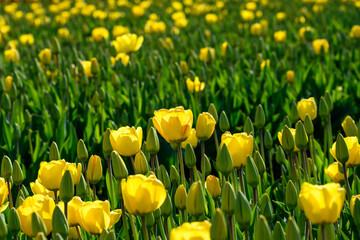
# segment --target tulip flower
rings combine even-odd
[[[5,92],[10,93],[10,92],[12,85],[13,80],[12,76],[7,76],[5,79],[5,85],[4,83],[5,87]]]
[[[298,112],[301,119],[303,121],[305,120],[306,114],[307,116],[308,114],[312,121],[313,120],[317,117],[317,106],[314,98],[312,97],[308,98],[310,99],[303,99],[297,103]]]
[[[96,184],[99,182],[103,174],[101,161],[100,157],[96,155],[92,155],[89,160],[88,166],[87,169],[87,179],[90,183],[95,185]],[[95,193],[94,194],[95,196]]]
[[[358,39],[360,38],[360,25],[356,25],[352,26],[350,33],[351,34],[349,34],[351,38],[355,38]]]
[[[31,34],[24,34],[19,37],[19,41],[20,41],[22,45],[32,45],[34,42],[34,36]]]
[[[84,73],[88,78],[93,77],[93,75],[91,71],[91,61],[81,61],[81,63]]]
[[[205,187],[212,197],[214,199],[218,198],[221,194],[221,189],[219,181],[219,178],[216,177],[212,175],[207,176],[205,186]]]
[[[141,148],[143,135],[143,132],[141,127],[135,128],[126,126],[128,127],[122,127],[117,130],[112,130],[110,136],[110,142],[114,150],[116,150],[120,155],[129,157],[137,154]]]
[[[81,220],[80,211],[81,206],[85,203],[79,198],[81,197],[75,196],[68,203],[68,221],[69,227],[77,226],[80,225]]]
[[[100,27],[96,28],[95,27],[92,31],[92,35],[93,39],[97,42],[100,42],[104,40],[104,39],[108,39],[109,37],[109,32],[106,28]]]
[[[130,58],[130,56],[125,53],[118,53],[115,57],[111,57],[111,64],[114,65],[115,65],[118,60],[122,60],[121,61],[124,66],[127,66],[129,62]]]
[[[210,62],[215,59],[215,50],[214,48],[206,47],[205,48],[201,48],[200,50],[199,59],[205,62]]]
[[[333,182],[338,183],[343,183],[345,179],[344,180],[344,175],[339,169],[339,167],[342,171],[343,167],[342,168],[341,163],[335,162],[331,164],[328,166],[329,167],[324,169],[325,173]]]
[[[268,69],[270,66],[271,62],[268,58],[267,60],[263,60],[261,63],[260,68],[261,66],[261,70],[263,70],[265,67],[265,65]]]
[[[196,125],[196,136],[199,140],[204,141],[208,140],[212,135],[214,131],[216,123],[215,119],[213,117],[210,113],[206,112],[199,114]]]
[[[189,136],[186,140],[181,143],[181,148],[185,149],[187,144],[190,143],[193,148],[196,148],[198,144],[198,140],[196,136],[196,131],[193,127],[190,132]]]
[[[354,137],[345,137],[344,139],[349,152],[349,158],[347,162],[346,163],[346,167],[350,168],[353,167],[354,167],[360,164],[360,145],[358,142],[358,138],[353,136]],[[334,142],[330,150],[331,155],[337,160],[338,160],[336,157],[336,142]]]
[[[128,53],[136,51],[141,47],[144,40],[143,36],[138,37],[136,34],[132,34],[128,33],[130,34],[124,34],[120,36],[117,37],[116,40],[111,42],[118,54],[119,53]]]
[[[278,139],[281,145],[283,146],[282,144],[282,140],[283,128],[279,133],[278,131],[277,137],[278,135]],[[294,139],[294,144],[295,142],[295,137],[296,129],[292,128],[289,128],[290,131]],[[296,144],[293,151],[295,152],[299,151],[299,148],[296,147]]]
[[[274,33],[274,38],[275,42],[280,43],[282,43],[286,41],[287,33],[286,31],[278,31]]]
[[[295,72],[292,70],[288,70],[286,73],[286,81],[289,83],[293,83],[295,78]]]
[[[8,205],[8,203],[6,204],[4,204],[8,196],[9,192],[7,184],[5,179],[1,177],[0,178],[0,213],[6,209]]]
[[[164,185],[152,174],[147,177],[143,175],[140,174],[136,175],[131,175],[127,179],[122,179],[121,184],[122,194],[124,201],[125,207],[129,213],[135,215],[144,216],[155,211],[162,205],[165,200],[166,196],[166,191]]]
[[[39,183],[43,185],[46,189],[53,191],[55,191],[59,190],[62,177],[64,170],[66,166],[66,161],[64,160],[53,160],[55,161],[47,162],[41,162],[40,164],[40,168],[38,172],[38,179]]]
[[[69,37],[70,35],[70,33],[68,29],[66,28],[59,28],[58,30],[58,34],[59,38],[63,38],[64,39]]]
[[[229,44],[227,43],[229,42],[223,42],[222,47],[222,57],[225,57],[226,55],[227,49]]]
[[[253,136],[249,135],[244,132],[240,133],[235,133],[233,136],[230,132],[226,132],[222,135],[221,139],[220,150],[224,143],[225,144],[226,144],[232,158],[233,162],[233,167],[236,168],[242,168],[246,166],[246,159],[248,155],[252,156],[253,148]]]
[[[192,81],[189,77],[186,81],[187,88],[189,92],[195,92],[195,93],[203,91],[205,88],[205,82],[200,82],[199,77],[195,77],[194,81]]]
[[[40,183],[38,179],[36,179],[35,182],[30,182],[30,187],[34,195],[37,194],[46,195],[53,199],[55,199],[54,192],[47,189]]]
[[[352,216],[354,216],[354,208],[356,199],[359,198],[360,200],[360,194],[356,195],[355,195],[351,197],[350,204],[350,208]]]
[[[187,222],[182,224],[180,227],[172,229],[170,236],[170,240],[189,240],[193,239],[202,240],[210,240],[210,235],[211,223],[207,221],[203,221],[205,222],[195,222],[189,223]]]
[[[339,183],[331,183],[323,185],[313,185],[306,182],[302,184],[301,190],[299,196],[299,205],[300,209],[304,211],[305,215],[312,223],[322,225],[327,224],[331,224],[337,221],[339,217],[344,204],[346,193],[345,189],[341,187]]]
[[[13,48],[11,48],[9,49],[4,51],[4,57],[6,62],[9,63],[12,61],[15,63],[17,63],[19,61],[20,57],[20,55],[17,49]]]
[[[321,51],[322,48],[325,54],[326,53],[329,51],[329,44],[327,40],[325,39],[317,39],[315,40],[314,40],[312,44],[313,46],[314,51],[316,55],[320,55]]]
[[[262,25],[259,23],[255,23],[253,24],[252,24],[250,28],[250,32],[252,36],[260,36],[262,33]]]
[[[38,55],[39,58],[41,63],[44,65],[49,65],[51,61],[51,58],[52,54],[50,49],[48,48],[46,48],[42,50]]]

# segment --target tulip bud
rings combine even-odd
[[[60,155],[57,144],[55,143],[57,142],[52,142],[50,149],[49,159],[50,161],[54,160],[58,160],[62,159],[60,157]]]
[[[347,116],[341,124],[346,136],[348,137],[353,136],[357,136],[358,132],[358,129],[356,125],[354,120],[349,116]]]
[[[77,156],[80,161],[84,163],[85,162],[88,160],[88,151],[86,146],[83,140],[81,138],[78,142],[77,147]]]
[[[0,213],[0,239],[6,239],[8,234],[8,228],[6,223],[4,214],[2,213]]]
[[[110,135],[111,131],[108,127],[104,134],[102,145],[102,147],[105,158],[108,158],[111,154],[113,150],[110,140]]]
[[[171,182],[167,171],[166,172],[166,167],[165,169],[164,165],[160,165],[160,166],[157,176],[158,174],[158,179],[162,182],[165,188],[165,189],[170,190],[171,186]]]
[[[25,196],[24,200],[25,199],[30,196],[28,191],[24,185],[21,186],[21,190],[24,194],[24,198]]]
[[[184,210],[186,207],[186,203],[187,195],[186,190],[184,186],[185,185],[179,185],[175,193],[174,200],[175,206],[180,210]]]
[[[314,130],[314,127],[311,119],[309,115],[306,115],[305,117],[304,124],[306,132],[309,136],[313,134]]]
[[[52,119],[55,121],[53,122],[58,122],[61,116],[61,113],[59,107],[55,104],[53,104],[51,108],[51,113]],[[55,159],[58,160],[60,159]]]
[[[99,98],[100,102],[102,102],[103,103],[106,99],[106,95],[105,91],[102,86],[99,88]]]
[[[202,187],[201,182],[197,181],[199,182],[195,182],[192,184],[187,197],[186,200],[186,209],[191,216],[197,217],[201,216],[205,211],[205,201],[204,192]]]
[[[50,93],[46,91],[44,94],[44,102],[46,107],[51,107],[49,106],[53,105],[53,99]]]
[[[22,183],[24,179],[23,171],[22,170],[18,162],[16,161],[18,160],[15,160],[13,166],[13,180],[15,184],[15,185],[20,186]]]
[[[286,153],[287,151],[288,155],[289,153],[293,152],[293,151],[295,147],[295,141],[293,136],[288,126],[284,126],[282,134],[282,146]]]
[[[240,191],[239,190],[236,197],[235,210],[235,218],[238,223],[239,224],[243,227],[246,228],[250,226],[251,218],[251,210],[250,205],[244,194]]]
[[[11,101],[9,96],[6,92],[3,96],[3,98],[1,104],[1,105],[5,112],[9,112],[11,109]]]
[[[244,124],[244,133],[245,131],[248,135],[253,134],[254,134],[254,129],[253,124],[250,118],[250,117],[247,116],[247,117]]]
[[[287,116],[285,116],[283,120],[283,125],[289,127],[291,127],[291,123],[289,117]]]
[[[260,199],[259,204],[260,202],[260,214],[264,216],[267,220],[268,222],[272,222],[273,214],[273,209],[270,198],[269,197],[265,192]]]
[[[151,127],[148,132],[146,142],[146,147],[147,151],[151,154],[155,154],[159,152],[160,147],[159,140],[156,130],[154,127]]]
[[[293,122],[297,121],[299,119],[299,115],[297,105],[295,102],[292,102],[291,110],[290,113],[290,117]]]
[[[329,108],[324,97],[322,97],[320,98],[319,107],[319,116],[322,118],[327,118],[329,114]]]
[[[13,168],[12,163],[9,157],[5,155],[2,160],[1,167],[1,176],[7,180],[11,177],[13,172]]]
[[[16,209],[17,208],[22,205],[23,201],[24,203],[24,198],[22,197],[20,193],[21,192],[21,190],[17,196],[15,204]]]
[[[89,160],[89,163],[87,169],[87,177],[88,181],[92,184],[97,184],[101,179],[103,173],[102,168],[101,160],[99,156],[93,155],[92,155]]]
[[[181,71],[183,75],[187,74],[189,71],[189,70],[187,62],[183,61],[181,61],[180,64]]]
[[[234,214],[235,208],[235,204],[236,198],[234,190],[232,186],[229,182],[226,182],[224,186],[223,187],[221,201],[222,199],[222,203],[221,208],[224,213],[229,216],[231,216]]]
[[[225,112],[226,111],[222,111],[220,115],[219,126],[221,131],[224,132],[228,131],[230,127],[230,124],[227,116]]]
[[[25,123],[29,125],[30,123],[31,125],[32,120],[32,116],[28,109],[26,109],[24,115]]]
[[[217,170],[221,172],[223,175],[228,176],[231,172],[233,169],[233,162],[230,153],[226,144],[223,144],[218,155],[217,154],[216,162],[216,166]]]
[[[327,90],[325,93],[325,100],[327,104],[329,111],[330,113],[333,109],[333,101],[329,92]]]
[[[300,231],[296,222],[292,217],[289,217],[286,229],[286,239],[299,240],[301,240],[302,239],[300,233]]]
[[[220,185],[219,180],[218,178],[212,175],[207,176],[205,186],[205,187],[212,197],[214,199],[218,198],[219,197],[221,193],[221,189]]]
[[[190,143],[188,143],[185,148],[185,165],[190,169],[192,169],[196,164],[196,156],[194,151],[193,148]]]
[[[91,105],[96,108],[100,105],[99,95],[98,91],[95,91],[95,92],[90,101]]]
[[[288,210],[292,210],[296,207],[298,200],[298,192],[293,183],[292,180],[289,180],[289,181],[286,188],[286,195],[285,200],[286,206],[290,209]]]
[[[302,122],[299,120],[296,125],[295,142],[296,146],[301,150],[306,148],[308,143],[308,136],[307,136],[305,128]]]
[[[174,165],[171,165],[170,172],[170,177],[171,183],[175,184],[179,183],[180,177],[178,171]]]
[[[42,233],[46,234],[47,233],[47,229],[45,224],[43,220],[40,215],[36,212],[33,212],[31,216],[31,222],[33,235],[35,235],[35,237],[38,233]]]
[[[260,103],[256,109],[255,119],[255,123],[254,124],[256,128],[261,129],[265,126],[266,121],[265,114],[263,108],[261,104]]]
[[[258,186],[259,182],[259,173],[257,168],[255,164],[253,158],[252,160],[251,156],[247,156],[246,162],[245,173],[247,183],[253,188],[255,188]]]
[[[60,234],[62,238],[67,239],[68,234],[69,232],[69,228],[68,224],[67,219],[64,214],[59,205],[55,206],[52,216],[52,232],[53,236],[57,234]],[[61,195],[61,191],[60,189],[60,193]]]
[[[19,141],[21,137],[21,131],[19,126],[16,122],[14,125],[13,131],[14,129],[13,133],[13,137],[15,141]]]
[[[51,63],[52,53],[51,55],[51,50],[47,48],[44,49],[44,51],[43,49],[39,55],[40,60],[42,64],[47,65],[49,65]]]
[[[71,174],[69,170],[66,170],[64,174],[63,175],[60,186],[60,192],[59,194],[60,200],[64,202],[64,203],[68,203],[74,196],[74,183]]]
[[[117,181],[121,181],[121,179],[126,178],[128,175],[128,171],[126,166],[123,160],[119,154],[115,151],[112,151],[111,156],[112,165],[114,176]]]
[[[261,214],[255,222],[255,231],[254,229],[255,236],[254,240],[271,240],[271,231],[266,218],[262,215]]]
[[[360,200],[357,196],[355,199],[353,214],[353,217],[355,224],[359,229],[360,225]]]
[[[148,229],[153,227],[155,224],[155,218],[153,213],[150,213],[146,215],[145,218],[146,225]]]
[[[272,235],[272,239],[281,240],[286,240],[285,233],[280,223],[280,222],[277,221],[274,228]]]
[[[161,215],[165,218],[169,217],[171,215],[172,211],[172,204],[171,199],[168,193],[167,194],[167,195],[164,202],[160,208],[161,210]]]
[[[218,115],[217,110],[214,104],[212,102],[209,106],[208,111],[213,117],[214,118],[217,123],[218,121]]]
[[[219,208],[217,208],[215,212],[215,214],[212,220],[212,223],[210,231],[210,238],[216,240],[226,240],[228,235],[228,230],[227,223],[223,214]]]
[[[98,62],[96,58],[91,58],[91,73],[95,75],[99,72],[99,66]]]
[[[20,218],[15,208],[13,208],[15,207],[11,208],[9,212],[8,223],[8,227],[10,231],[11,231],[14,236],[17,235],[21,228],[21,223]],[[1,235],[0,238],[1,240]],[[0,232],[2,232],[1,230]]]
[[[339,133],[336,140],[336,158],[340,163],[344,164],[348,161],[349,157],[349,153],[348,148],[344,139],[342,135]]]
[[[209,159],[206,154],[203,154],[201,166],[201,170],[202,174],[205,174],[205,176],[209,175],[211,172],[211,164]],[[205,170],[204,168],[205,166]]]
[[[80,180],[77,186],[76,187],[76,195],[80,197],[83,201],[86,198],[87,194],[87,186],[84,176],[81,174]]]
[[[116,240],[116,236],[114,231],[113,230],[109,232],[106,237],[105,240]]]
[[[273,144],[273,140],[271,134],[268,130],[266,130],[264,136],[264,145],[266,149],[271,149]]]
[[[254,157],[254,161],[257,168],[259,172],[260,176],[261,176],[265,173],[266,169],[265,163],[261,155],[258,151],[255,151]]]
[[[121,200],[123,199],[122,194],[121,183],[122,182],[118,180],[116,183],[115,190],[116,196]]]
[[[135,155],[135,173],[137,174],[141,174],[146,175],[149,170],[148,163],[144,154],[141,150]]]
[[[117,74],[115,73],[117,72],[113,72],[111,76],[111,84],[115,87],[113,88],[118,89],[119,85],[120,87],[121,82]]]

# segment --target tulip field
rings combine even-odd
[[[18,1],[0,0],[0,240],[56,239],[105,240],[210,240],[353,240],[360,239],[360,54],[360,0],[86,0]]]

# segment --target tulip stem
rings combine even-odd
[[[141,216],[142,227],[143,231],[143,238],[144,240],[148,240],[148,234],[146,225],[145,216]]]
[[[93,201],[97,200],[96,199],[96,186],[97,185],[93,184]]]
[[[29,125],[28,132],[29,145],[32,161],[33,159],[34,153],[32,141],[31,136],[31,129]]]
[[[152,154],[150,155],[151,163],[152,170],[155,174],[155,165],[154,154]]]
[[[343,171],[345,182],[345,187],[348,200],[350,203],[351,194],[351,190],[348,179],[346,165],[344,162],[343,167]]]
[[[215,144],[216,148],[216,152],[218,153],[219,144],[218,141],[217,132],[215,127],[214,131],[213,135],[214,135]]]
[[[10,209],[13,208],[13,202],[11,190],[10,183],[10,179],[7,179],[7,183],[8,191],[9,192],[8,197],[10,205]]]
[[[82,240],[82,236],[81,235],[79,226],[76,226],[76,229],[80,240]]]
[[[274,183],[274,179],[273,166],[272,160],[271,153],[270,154],[271,149],[267,149],[266,152],[266,156],[268,160],[269,164],[271,179],[271,183]]]
[[[332,145],[333,142],[332,137],[333,139],[332,130],[331,119],[331,115],[329,112],[328,119],[327,127],[328,129],[328,149],[330,149]],[[329,163],[332,163],[334,160],[332,156],[328,150],[329,158]]]
[[[258,192],[257,187],[255,187],[254,189],[253,187],[253,192],[254,204],[254,208],[256,206],[257,202],[257,190]]]
[[[135,164],[133,156],[130,156],[131,163],[133,168],[135,174],[136,169],[135,171]]]
[[[245,230],[245,240],[250,240],[249,235],[249,231],[247,227]]]
[[[121,200],[120,203],[122,211],[122,215],[123,227],[125,232],[126,238],[126,240],[130,240],[130,236],[128,231],[127,224],[126,215],[125,208],[123,200]]]
[[[302,161],[303,169],[306,181],[309,182],[309,178],[307,164],[307,158],[305,149],[302,149],[301,152]]]
[[[194,176],[194,182],[199,181],[200,181],[200,178],[199,173],[195,164],[193,168]],[[196,175],[196,179],[195,181],[195,177]]]
[[[134,222],[133,215],[129,213],[129,217],[132,231],[133,237],[135,240],[136,240],[138,239],[136,227]]]
[[[115,203],[114,191],[113,186],[113,181],[112,168],[110,156],[109,154],[108,159],[108,168],[110,183],[110,193],[112,202],[111,203],[112,209],[115,209],[114,203]]]
[[[309,148],[310,152],[312,161],[315,161],[314,145],[314,137],[312,133],[310,136],[309,146],[310,150]]]
[[[310,220],[306,219],[306,224],[309,232],[310,240],[313,240],[312,228]]]
[[[264,144],[263,133],[262,129],[259,129],[260,146],[261,155],[263,159],[265,159],[264,148]]]
[[[180,211],[182,218],[182,223],[185,223],[186,222],[185,215],[185,210],[180,210]]]
[[[68,220],[68,217],[67,219],[68,215],[68,202],[64,202],[64,211],[66,219]]]
[[[206,169],[205,158],[205,145],[204,141],[201,141],[201,161],[202,167],[201,165],[202,179],[202,183],[204,187],[205,181],[206,170],[205,167]]]
[[[352,183],[354,191],[357,192],[357,188],[356,183],[357,182],[356,178],[357,178],[355,174],[355,167],[352,168],[353,178],[353,185]]]
[[[323,225],[321,225],[320,229],[321,227],[321,230],[322,240],[326,240],[325,227],[324,223]]]
[[[57,190],[54,190],[54,199],[55,197],[54,201],[55,199],[55,203],[57,206],[58,202]]]
[[[166,240],[167,240],[167,237],[166,237],[164,228],[163,223],[161,219],[162,218],[158,218],[157,222],[159,226],[160,230],[161,239]]]
[[[233,167],[232,173],[233,183],[233,187],[236,193],[238,191],[237,186],[236,170],[235,167],[234,169]]]
[[[230,240],[234,240],[234,226],[232,216],[230,216],[232,215],[228,216],[229,228],[229,236]]]
[[[242,193],[244,193],[245,195],[245,190],[243,178],[243,171],[241,167],[238,172],[240,184],[241,189]]]
[[[169,230],[168,221],[168,217],[164,217],[164,221],[165,233],[168,240],[169,238]]]
[[[181,181],[184,186],[185,186],[185,179],[184,166],[182,154],[181,147],[180,143],[178,143],[178,153],[180,165],[181,177]]]

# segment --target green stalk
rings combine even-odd
[[[178,155],[180,164],[181,180],[182,183],[185,187],[185,179],[184,166],[182,154],[181,147],[180,143],[178,143]]]
[[[164,228],[163,223],[161,219],[162,218],[158,218],[157,223],[159,225],[161,238],[163,240],[167,240],[167,237],[166,237]],[[135,239],[137,239],[136,237]]]
[[[141,216],[142,227],[143,231],[143,239],[145,240],[149,240],[148,238],[148,234],[146,225],[145,216]]]
[[[14,204],[13,206],[13,200],[11,190],[10,183],[10,179],[7,179],[7,184],[9,195],[8,193],[8,198],[10,205],[10,209],[13,208]]]
[[[229,238],[230,240],[234,240],[234,226],[232,216],[228,216],[229,228]]]
[[[202,174],[202,183],[204,187],[205,181],[206,170],[205,167],[206,169],[205,162],[205,145],[204,141],[201,141],[201,160],[202,168],[201,166],[202,170],[201,168]]]
[[[309,182],[309,178],[307,164],[307,158],[305,149],[302,149],[301,152],[301,156],[304,173],[305,178],[306,182]]]
[[[108,159],[108,170],[110,182],[110,189],[111,201],[112,199],[111,205],[112,209],[115,209],[114,202],[115,204],[115,201],[113,185],[112,169],[110,156],[109,154]]]
[[[266,158],[268,159],[270,171],[271,179],[271,185],[274,181],[274,177],[273,168],[272,158],[270,153],[271,149],[267,149],[266,152]]]
[[[135,240],[136,240],[138,239],[136,227],[134,222],[133,215],[129,213],[129,217],[132,231],[133,237]]]
[[[93,184],[93,201],[96,201],[96,186],[97,185]]]
[[[328,150],[331,148],[331,147],[333,143],[332,127],[331,122],[331,116],[329,112],[328,121],[327,127],[328,129]],[[332,156],[329,151],[328,152],[329,156],[329,163],[332,163],[334,160]]]
[[[343,172],[345,181],[345,185],[347,197],[347,198],[350,203],[351,195],[351,190],[348,179],[347,173],[346,164],[343,164]]]
[[[261,156],[262,156],[264,160],[265,158],[264,149],[264,145],[263,132],[261,128],[259,131],[260,145]]]
[[[124,230],[125,232],[126,240],[130,240],[130,236],[128,231],[127,224],[125,209],[124,203],[122,199],[120,202],[120,203],[122,211],[122,218]]]
[[[238,172],[240,184],[241,189],[242,193],[246,194],[245,192],[245,188],[243,178],[243,173],[242,175],[243,171],[241,167]]]
[[[213,135],[214,137],[215,144],[216,148],[216,152],[218,153],[219,144],[217,134],[216,128],[215,127]]]
[[[28,131],[29,145],[31,156],[31,157],[33,161],[34,153],[33,147],[32,143],[31,134],[31,129],[29,125]]]
[[[323,225],[320,226],[321,230],[322,238],[322,240],[326,240],[325,227],[324,223]]]

